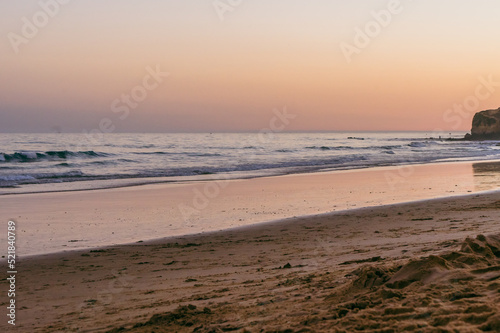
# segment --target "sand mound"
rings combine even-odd
[[[412,260],[403,266],[392,268],[382,265],[362,267],[351,273],[356,277],[347,288],[352,299],[345,302],[345,295],[333,295],[330,299],[342,302],[333,309],[333,317],[337,318],[334,326],[338,332],[364,331],[369,332],[396,332],[403,331],[426,332],[479,332],[483,331],[500,332],[500,235],[487,236],[479,235],[475,239],[467,238],[462,244],[460,250]],[[363,304],[363,307],[352,308],[352,304]]]
[[[474,239],[469,237],[463,242],[459,251],[450,252],[439,255],[432,255],[427,257],[410,260],[406,265],[397,267],[388,267],[384,265],[370,266],[364,266],[353,271],[351,275],[356,276],[350,287],[351,290],[376,287],[383,285],[393,289],[399,289],[404,288],[413,283],[427,284],[434,283],[441,279],[446,280],[451,277],[462,276],[471,276],[463,272],[457,275],[457,269],[470,268],[477,268],[469,272],[476,273],[500,270],[500,267],[495,265],[497,260],[500,256],[500,235],[487,236],[479,235]]]
[[[352,274],[358,277],[353,282],[352,286],[361,289],[368,288],[377,287],[387,282],[390,278],[391,270],[386,267],[382,266],[377,267],[371,266],[364,266],[359,269],[355,270]]]
[[[492,235],[488,236],[480,235],[475,239],[467,238],[462,245],[460,252],[477,254],[487,258],[500,258],[500,234],[498,235]]]
[[[429,256],[429,257],[411,261],[404,266],[389,279],[387,286],[393,288],[403,288],[415,282],[420,282],[423,284],[427,284],[435,282],[440,279],[448,279],[451,275],[456,276],[456,269],[481,267],[488,266],[487,270],[493,270],[497,267],[489,267],[496,264],[497,260],[500,256],[500,235],[488,236],[479,235],[476,239],[468,238],[462,243],[460,251],[447,253],[437,256]],[[470,272],[480,273],[481,269]]]
[[[412,261],[404,266],[396,273],[391,277],[387,283],[387,286],[391,288],[403,288],[414,282],[429,283],[435,281],[446,274],[452,267],[451,263],[442,257],[438,256],[430,256],[430,257],[423,259]]]

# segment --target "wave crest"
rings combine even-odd
[[[70,158],[85,158],[102,157],[109,156],[109,154],[100,152],[90,151],[83,151],[73,152],[64,150],[66,151],[57,151],[35,152],[15,152],[10,154],[6,153],[0,153],[0,162],[35,162],[41,160],[67,159]]]

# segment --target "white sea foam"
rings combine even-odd
[[[3,175],[5,176],[0,176],[0,181],[6,181],[10,182],[15,181],[34,180],[36,179],[35,177],[27,175]]]

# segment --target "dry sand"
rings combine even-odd
[[[398,332],[403,331],[426,332],[467,332],[500,331],[500,238],[491,235],[500,233],[500,192],[354,210],[313,217],[297,218],[238,229],[121,246],[23,258],[18,265],[18,332],[299,332]],[[2,279],[1,290],[3,295],[8,284]],[[5,318],[0,324],[2,332],[7,327]]]

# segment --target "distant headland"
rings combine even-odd
[[[472,123],[471,133],[466,134],[464,138],[466,140],[500,140],[500,108],[494,109],[481,111],[476,113],[473,118]]]

